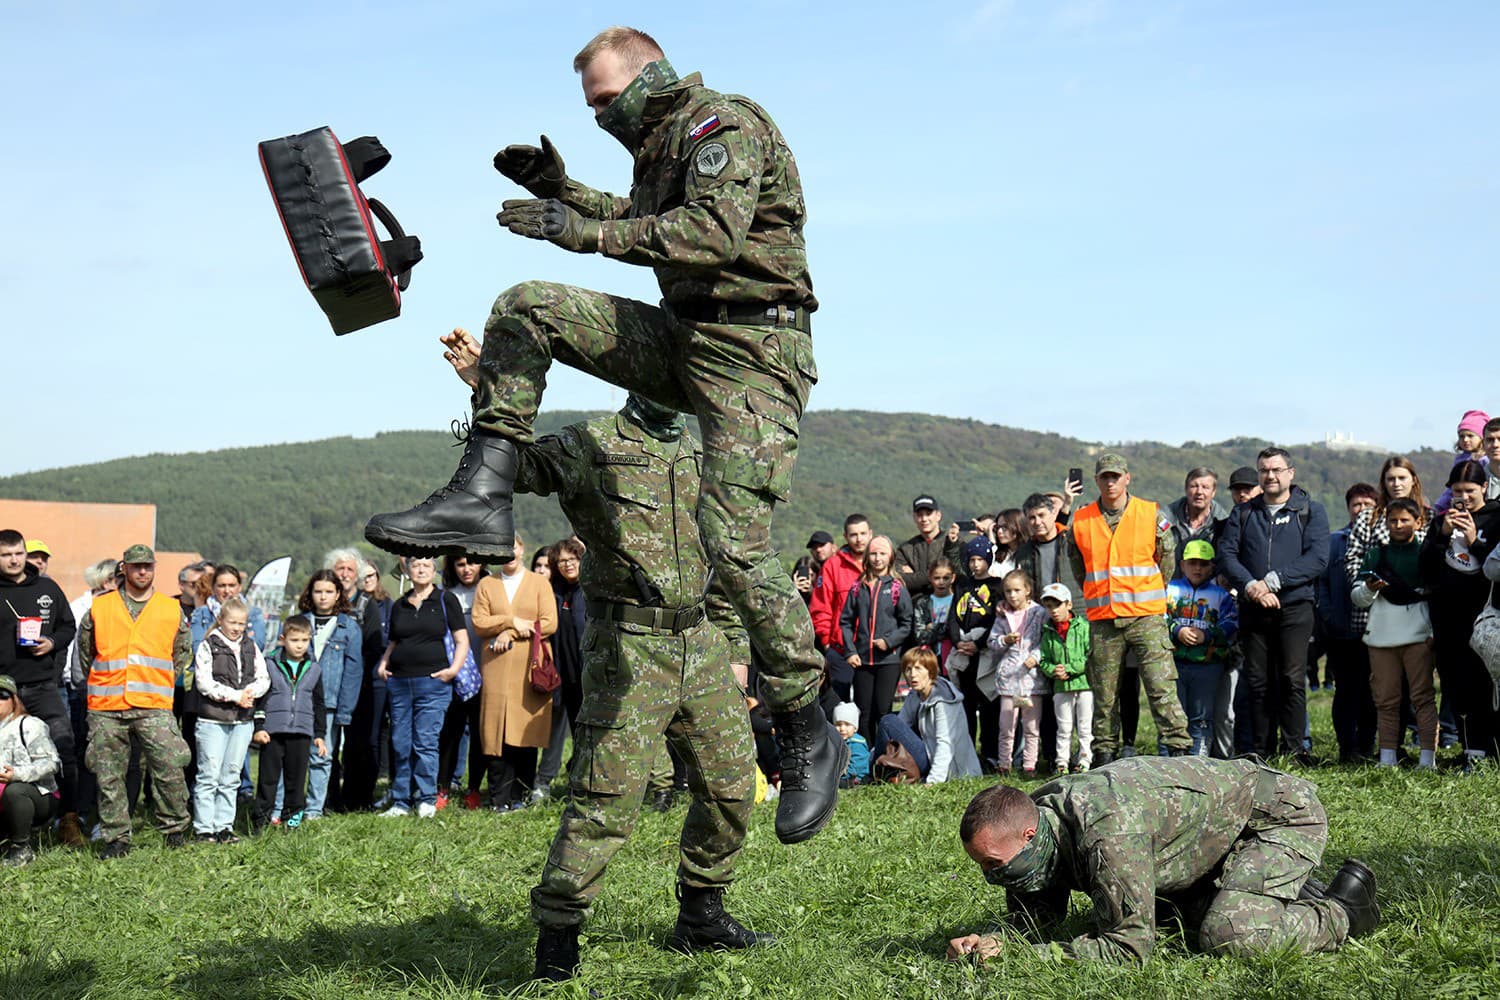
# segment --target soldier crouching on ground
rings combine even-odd
[[[532,915],[539,928],[534,976],[555,981],[573,977],[579,962],[579,931],[597,895],[605,866],[630,835],[641,807],[646,781],[666,737],[685,764],[692,801],[682,827],[678,873],[679,916],[668,943],[681,951],[748,947],[771,940],[740,925],[721,905],[744,840],[754,794],[755,748],[736,669],[750,660],[746,632],[710,571],[695,520],[700,477],[700,452],[683,416],[632,394],[620,413],[574,424],[519,449],[515,491],[556,497],[586,550],[581,576],[589,617],[583,640],[583,700],[574,727],[569,799],[539,884],[532,892]],[[470,385],[480,346],[463,330],[444,336],[445,356]]]
[[[624,144],[635,162],[630,198],[616,197],[572,180],[552,144],[507,146],[495,159],[496,168],[535,197],[505,202],[498,219],[513,234],[654,269],[662,295],[661,306],[551,282],[522,282],[498,296],[486,325],[474,396],[472,427],[458,468],[448,484],[408,511],[374,516],[365,527],[367,540],[399,555],[462,552],[509,557],[513,538],[511,499],[520,449],[529,445],[548,370],[555,359],[678,412],[697,415],[704,440],[697,520],[705,551],[762,661],[762,696],[776,718],[782,779],[775,832],[787,844],[814,836],[832,817],[848,753],[817,704],[824,660],[815,649],[809,612],[770,541],[773,507],[789,498],[802,412],[816,377],[809,315],[817,308],[802,234],[806,215],[798,167],[784,138],[766,111],[746,98],[708,90],[697,73],[679,79],[654,39],[636,29],[617,27],[600,32],[574,59],[585,98],[599,125]]]
[[[1114,961],[1145,960],[1153,951],[1157,921],[1176,916],[1192,942],[1208,953],[1247,955],[1288,947],[1308,953],[1337,950],[1348,937],[1370,932],[1380,920],[1373,873],[1359,860],[1346,860],[1326,887],[1307,878],[1322,856],[1327,836],[1327,817],[1311,782],[1269,768],[1255,759],[1135,758],[1045,784],[1030,796],[1011,786],[995,785],[974,796],[963,817],[959,835],[988,883],[1006,888],[1009,923],[1033,932],[1065,917],[1072,890],[1091,896],[1096,929],[1061,945],[1069,957]],[[950,940],[947,958],[992,958],[1005,947],[1005,935],[970,935]]]

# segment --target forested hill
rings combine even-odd
[[[176,455],[154,455],[0,478],[0,496],[17,499],[155,503],[158,508],[158,545],[166,550],[195,551],[248,566],[288,552],[296,558],[296,575],[306,571],[330,547],[358,542],[364,548],[362,527],[369,514],[410,507],[450,477],[459,454],[447,432],[385,432],[368,439],[338,438],[323,441]],[[920,414],[894,414],[859,411],[814,411],[806,416],[792,502],[779,509],[773,534],[786,559],[795,558],[813,529],[838,533],[844,516],[854,510],[869,514],[878,532],[891,534],[898,542],[912,533],[909,502],[920,491],[935,493],[950,520],[1017,505],[1033,490],[1057,488],[1072,465],[1092,474],[1093,456],[1105,447],[1056,435]],[[1236,439],[1212,445],[1144,443],[1108,446],[1126,455],[1132,467],[1134,494],[1166,502],[1179,497],[1186,469],[1207,464],[1221,473],[1221,498],[1231,469],[1252,463],[1264,441]],[[1375,481],[1383,455],[1299,445],[1294,451],[1298,483],[1328,505],[1335,523],[1341,523],[1343,489],[1355,480]],[[520,496],[516,502],[518,528],[529,542],[556,540],[569,530],[554,501]],[[1452,456],[1447,451],[1429,450],[1411,455],[1434,496],[1440,489]],[[542,414],[538,430],[543,433],[593,414],[559,411]]]

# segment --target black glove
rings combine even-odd
[[[564,162],[548,137],[541,135],[541,148],[524,144],[509,145],[495,155],[493,162],[496,170],[538,198],[556,198],[563,192],[567,179]]]
[[[596,252],[600,249],[600,222],[586,219],[556,199],[541,200],[525,199],[503,201],[502,211],[497,214],[497,221],[513,233],[533,239],[544,239],[571,251],[583,253]]]

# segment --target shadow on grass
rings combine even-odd
[[[83,997],[89,995],[96,981],[97,971],[94,962],[85,960],[60,961],[55,963],[39,958],[27,958],[5,966],[0,972],[0,997],[10,1000],[52,1000],[58,997]]]

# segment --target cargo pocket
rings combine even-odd
[[[705,454],[704,477],[769,495],[782,502],[789,499],[798,441],[797,416],[788,403],[760,389],[745,387],[741,430],[730,445],[730,451]]]

